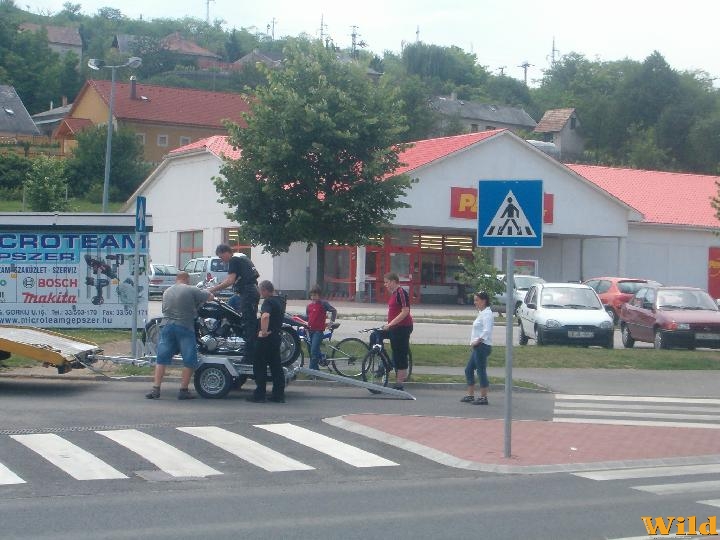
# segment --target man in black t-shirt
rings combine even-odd
[[[252,402],[266,402],[266,392],[267,370],[269,365],[272,378],[272,395],[267,400],[278,403],[285,403],[284,391],[285,383],[285,378],[280,356],[281,338],[280,334],[285,310],[285,301],[283,297],[275,295],[274,286],[270,281],[265,280],[260,283],[260,293],[263,299],[256,351],[253,364],[253,373],[256,384],[256,388],[253,394],[246,399]]]
[[[221,243],[216,249],[216,255],[228,264],[228,275],[223,282],[210,288],[209,291],[214,294],[218,291],[232,286],[234,294],[228,302],[232,308],[241,313],[244,321],[245,361],[251,363],[253,359],[254,347],[257,335],[257,315],[259,300],[259,293],[257,285],[258,273],[250,258],[243,255],[234,256],[231,246]]]

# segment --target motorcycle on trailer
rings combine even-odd
[[[235,310],[225,301],[217,298],[200,306],[195,323],[195,334],[198,351],[199,364],[194,375],[194,386],[198,394],[206,398],[223,398],[233,387],[240,388],[249,378],[253,378],[252,363],[245,361],[244,321],[241,314]],[[291,324],[284,323],[281,332],[281,361],[287,382],[295,378],[300,364],[301,347],[297,332]],[[143,338],[146,356],[155,356],[163,317],[156,317],[146,323]],[[206,288],[211,282],[200,282],[197,287]]]

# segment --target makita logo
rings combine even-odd
[[[23,292],[23,303],[50,303],[73,304],[77,304],[77,297],[66,292],[58,293],[51,293],[39,295],[28,292]]]

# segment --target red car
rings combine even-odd
[[[623,345],[627,348],[633,347],[635,341],[654,343],[655,349],[665,349],[673,347],[681,347],[692,349],[699,347],[720,348],[720,311],[715,301],[703,290],[691,287],[645,286],[638,291],[633,298],[621,307],[620,326]]]
[[[596,291],[607,311],[613,318],[614,323],[618,325],[622,305],[629,301],[636,292],[642,287],[648,285],[653,285],[658,286],[662,284],[651,280],[631,278],[615,277],[600,277],[587,280],[584,283]]]

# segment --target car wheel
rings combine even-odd
[[[519,344],[524,346],[528,344],[529,339],[527,335],[525,334],[523,326],[521,321],[518,322],[519,330]]]
[[[668,349],[667,341],[663,333],[660,329],[656,329],[655,334],[654,341],[654,345],[655,349]]]
[[[634,346],[635,342],[630,333],[629,329],[626,324],[621,324],[621,333],[623,346],[626,348],[631,348]]]
[[[536,331],[536,342],[538,346],[542,346],[546,345],[546,341],[545,339],[544,332],[541,328],[537,328]]]

